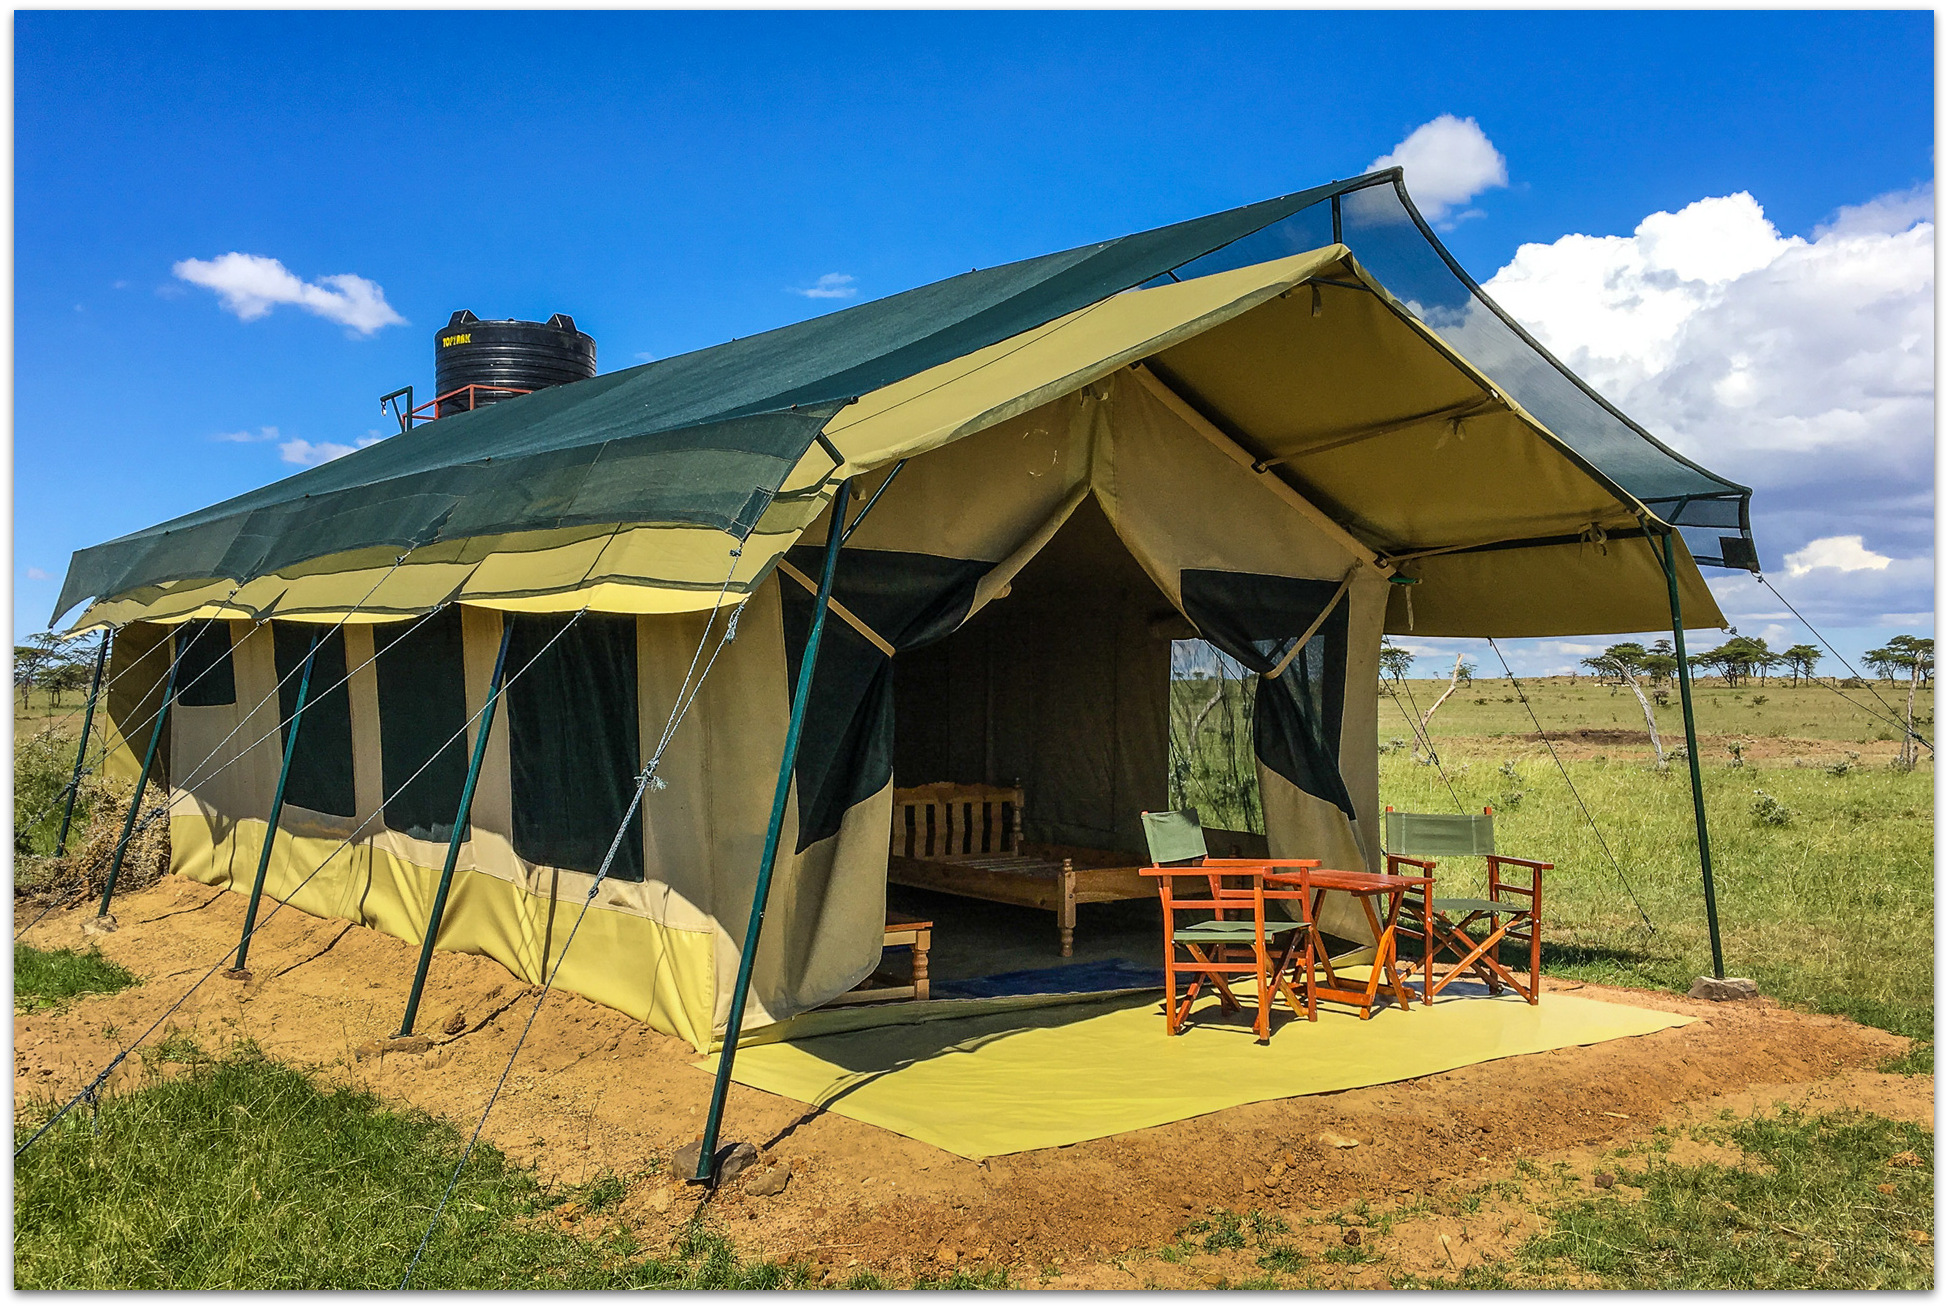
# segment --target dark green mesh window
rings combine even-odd
[[[1356,813],[1340,773],[1338,758],[1343,715],[1350,607],[1335,582],[1186,568],[1181,575],[1184,610],[1205,639],[1258,676],[1253,707],[1253,744],[1257,759],[1307,793],[1334,804],[1352,819]],[[1266,675],[1287,656],[1298,636],[1308,630],[1329,602],[1334,608],[1305,647],[1276,679]]]
[[[274,657],[279,680],[280,746],[287,744],[302,675],[301,667],[315,635],[319,636],[305,709],[286,787],[286,802],[312,811],[346,817],[356,816],[351,711],[345,682],[347,667],[342,629],[302,623],[273,623]]]
[[[464,728],[468,720],[461,612],[451,606],[420,623],[384,624],[374,628],[384,802],[383,819],[388,829],[426,840],[446,843],[451,837],[470,757],[470,742]]]
[[[236,702],[236,694],[229,623],[225,619],[186,622],[176,633],[176,651],[180,659],[177,675],[177,703],[185,707],[229,706]]]
[[[507,662],[506,714],[510,737],[513,847],[528,862],[594,874],[598,871],[630,802],[641,761],[638,724],[636,620],[633,616],[587,614],[581,617],[525,614],[509,618],[514,624]],[[626,882],[643,880],[641,812],[633,815],[609,875]],[[572,621],[573,625],[550,648],[547,642]]]

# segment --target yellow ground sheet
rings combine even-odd
[[[798,1100],[974,1158],[1059,1146],[1188,1118],[1256,1101],[1342,1090],[1424,1076],[1500,1058],[1635,1036],[1690,1023],[1693,1018],[1551,993],[1536,1007],[1514,998],[1445,998],[1432,1006],[1381,1010],[1364,1023],[1349,1009],[1321,1005],[1317,1024],[1282,1013],[1268,1045],[1255,1043],[1248,1010],[1217,1022],[1206,1001],[1180,1036],[1166,1036],[1159,1001],[1153,995],[963,1019],[892,1026],[739,1049],[734,1079],[742,1084]],[[715,1071],[715,1057],[696,1065]]]

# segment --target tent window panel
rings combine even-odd
[[[799,809],[798,852],[839,832],[845,812],[882,790],[893,778],[895,759],[895,699],[893,661],[836,615],[827,615],[794,773]],[[898,551],[845,549],[835,577],[834,598],[903,654],[942,639],[958,628],[969,610],[978,580],[992,564]],[[814,615],[815,596],[793,581],[781,579],[782,615],[789,688],[795,686]],[[800,545],[786,556],[810,578],[823,569],[823,547]]]
[[[344,818],[356,816],[351,706],[347,686],[347,663],[342,629],[299,623],[272,623],[275,668],[279,679],[280,745],[287,744],[303,673],[301,669],[315,634],[319,637],[303,716],[285,793],[288,804]]]
[[[209,707],[235,705],[236,695],[230,628],[227,620],[199,620],[183,624],[176,634],[176,650],[180,660],[177,673],[177,703],[184,707]]]
[[[507,662],[509,677],[526,668],[506,691],[513,810],[511,839],[517,855],[531,863],[594,874],[600,868],[633,797],[641,756],[638,722],[637,621],[633,616],[586,614],[582,616],[515,615]],[[644,879],[641,811],[633,814],[608,875],[624,882]],[[569,622],[574,624],[551,647],[547,645]]]
[[[1351,819],[1356,815],[1338,766],[1343,716],[1349,616],[1349,603],[1343,598],[1307,645],[1277,679],[1261,679],[1254,715],[1254,733],[1258,754],[1270,768],[1289,779],[1307,793],[1335,804]],[[1282,658],[1290,641],[1276,643],[1275,657]]]
[[[1280,665],[1298,638],[1340,590],[1339,582],[1204,570],[1185,570],[1181,576],[1185,614],[1216,647],[1258,676],[1252,719],[1254,751],[1259,761],[1307,793],[1338,806],[1350,819],[1356,815],[1338,766],[1350,606],[1342,596],[1304,648],[1276,678],[1265,675]]]
[[[1258,675],[1204,639],[1172,640],[1169,736],[1169,804],[1172,809],[1196,808],[1204,826],[1263,835],[1265,827],[1253,741]]]
[[[415,838],[442,843],[450,840],[469,762],[468,719],[461,612],[452,605],[420,624],[392,624],[374,628],[384,806],[385,827]]]

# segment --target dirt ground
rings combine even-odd
[[[869,1267],[898,1283],[959,1269],[1007,1268],[1018,1284],[1081,1288],[1194,1287],[1258,1277],[1257,1250],[1158,1258],[1183,1227],[1217,1209],[1275,1214],[1293,1229],[1279,1240],[1307,1254],[1346,1246],[1348,1231],[1365,1227],[1369,1263],[1314,1262],[1307,1271],[1326,1284],[1385,1284],[1386,1273],[1443,1276],[1511,1249],[1539,1226],[1531,1205],[1535,1163],[1587,1190],[1598,1157],[1658,1127],[1787,1101],[1816,1108],[1855,1106],[1931,1124],[1932,1081],[1871,1071],[1908,1042],[1879,1030],[1754,1002],[1724,1006],[1566,982],[1551,987],[1699,1016],[1696,1025],[1596,1046],[1507,1059],[1410,1082],[1259,1104],[1062,1148],[971,1162],[913,1140],[753,1089],[733,1087],[725,1137],[755,1143],[762,1165],[706,1202],[705,1217],[747,1254],[810,1259],[829,1280]],[[379,932],[282,910],[253,940],[249,983],[212,976],[148,1043],[180,1030],[211,1052],[246,1037],[276,1058],[426,1109],[470,1130],[527,1017],[534,993],[487,959],[440,953],[433,963],[419,1028],[434,1039],[423,1053],[380,1052],[398,1022],[417,949]],[[653,1243],[670,1239],[699,1206],[698,1192],[669,1178],[669,1154],[699,1134],[711,1084],[691,1047],[570,993],[550,994],[485,1130],[489,1140],[548,1179],[574,1185],[610,1170],[629,1180],[628,1198],[607,1213],[557,1215],[594,1233],[621,1221]],[[147,979],[140,987],[15,1019],[15,1104],[71,1095],[218,958],[239,932],[244,899],[172,876],[117,903],[120,930],[97,937],[105,954]],[[87,908],[52,915],[27,937],[41,947],[82,947]],[[744,1185],[782,1165],[790,1175],[781,1195],[756,1197]],[[129,1059],[118,1079],[144,1076],[140,1059]]]

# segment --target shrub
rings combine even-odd
[[[1789,825],[1794,818],[1790,809],[1778,800],[1761,790],[1754,790],[1755,797],[1750,810],[1755,821],[1760,825],[1782,827]]]
[[[71,777],[74,761],[74,738],[43,730],[16,743],[14,762],[14,810],[16,823],[24,821],[32,825],[27,829],[17,825],[13,836],[16,853],[46,854],[52,851],[58,829],[62,799]],[[76,817],[85,826],[88,795],[78,796]]]

